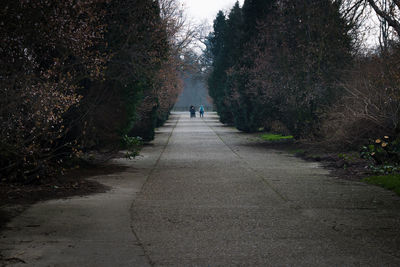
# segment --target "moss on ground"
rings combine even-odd
[[[270,141],[288,140],[292,140],[293,138],[293,136],[289,135],[291,136],[285,136],[278,134],[262,134],[261,137],[263,140]]]
[[[392,175],[374,176],[363,179],[365,182],[383,187],[384,188],[394,191],[396,194],[400,195],[400,174],[390,174]]]

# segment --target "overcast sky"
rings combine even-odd
[[[195,22],[200,23],[207,22],[211,26],[219,10],[230,10],[233,6],[237,0],[180,0],[183,4],[187,15],[189,19]],[[244,0],[239,0],[239,2],[242,6]]]
[[[232,8],[236,1],[237,0],[178,0],[183,4],[188,20],[193,22],[196,24],[207,24],[203,26],[210,26],[210,31],[212,28],[213,22],[219,10],[228,11]],[[371,18],[370,27],[376,28],[366,34],[365,44],[368,48],[376,45],[378,32],[377,27],[376,16],[372,15]],[[243,5],[244,0],[239,0],[240,5]]]

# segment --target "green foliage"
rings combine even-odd
[[[367,167],[374,172],[376,174],[384,175],[391,174],[399,173],[400,171],[400,166],[398,165],[394,165],[385,164],[381,165],[371,165]]]
[[[373,141],[367,146],[363,146],[360,152],[361,157],[365,159],[373,160],[374,164],[372,164],[368,167],[376,173],[383,174],[398,173],[400,170],[400,146],[399,139],[391,140],[390,136],[385,136],[382,138],[380,138]]]
[[[380,186],[389,190],[393,190],[396,194],[400,195],[400,174],[393,174],[391,175],[376,176],[365,178],[364,181],[368,183]]]
[[[354,155],[352,155],[344,153],[340,153],[338,154],[338,158],[339,158],[347,162],[351,162],[355,161],[355,159]]]
[[[123,138],[123,148],[127,150],[126,154],[126,158],[130,159],[134,159],[137,155],[138,156],[143,145],[143,139],[140,137],[130,137],[126,135]]]
[[[154,139],[155,132],[155,128],[157,125],[157,119],[158,121],[157,114],[157,106],[153,106],[153,108],[149,111],[147,111],[143,114],[141,114],[140,119],[136,120],[134,125],[130,131],[129,130],[129,135],[136,135],[142,137],[144,140],[149,141],[153,139]],[[138,111],[142,113],[142,109]],[[146,102],[141,103],[146,105]]]
[[[375,163],[378,164],[393,162],[399,162],[400,149],[399,140],[393,140],[388,136],[384,136],[383,138],[379,138],[373,141],[371,141],[369,145],[362,147],[361,154],[362,158],[371,159],[375,160]]]
[[[344,170],[345,169],[353,163],[355,162],[358,156],[357,154],[351,154],[343,153],[339,153],[338,156],[338,158],[342,160],[343,165],[342,165]]]
[[[285,136],[278,134],[265,134],[261,135],[261,137],[263,140],[269,141],[273,141],[288,140],[292,140],[294,137],[290,135],[291,136]]]

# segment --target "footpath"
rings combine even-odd
[[[91,178],[113,188],[108,192],[94,195],[42,202],[34,205],[10,222],[0,236],[0,252],[3,259],[3,266],[231,266],[400,266],[400,198],[389,191],[363,183],[339,179],[332,176],[317,163],[307,162],[280,151],[259,146],[255,137],[222,125],[214,113],[206,113],[204,119],[196,118],[190,119],[188,113],[174,113],[164,127],[160,128],[152,144],[144,148],[140,157],[133,161],[116,159],[111,163],[128,166],[123,172],[98,176]]]

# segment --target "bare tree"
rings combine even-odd
[[[389,26],[393,28],[393,29],[400,37],[400,0],[366,0],[379,17],[385,21],[386,21]]]
[[[338,5],[339,5],[341,13],[348,23],[353,27],[350,28],[355,29],[359,29],[363,22],[365,21],[366,17],[365,12],[367,5],[367,3],[363,0],[334,0],[333,2]]]
[[[199,37],[199,32],[200,26],[196,25],[187,18],[184,11],[184,6],[176,0],[160,0],[159,2],[161,14],[161,17],[164,23],[167,33],[169,41],[172,47],[175,51],[175,53],[181,54],[191,46]]]

